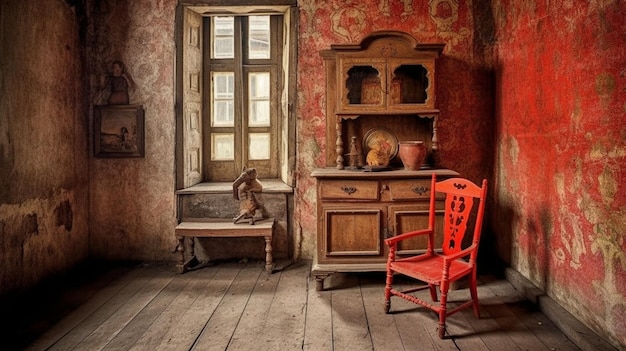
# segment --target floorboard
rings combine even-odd
[[[315,281],[309,279],[307,298],[306,313],[304,331],[304,340],[302,350],[307,351],[326,351],[333,350],[332,335],[332,318],[331,291],[317,291],[315,288]]]
[[[231,350],[307,350],[314,351],[373,350],[377,351],[418,350],[475,351],[552,350],[575,351],[580,349],[563,335],[554,325],[507,282],[489,277],[481,277],[478,289],[481,306],[480,319],[475,317],[471,308],[447,318],[447,338],[438,339],[438,318],[434,312],[393,296],[389,315],[383,311],[385,275],[380,272],[364,273],[337,273],[327,278],[325,291],[315,291],[315,282],[310,275],[311,264],[306,261],[284,265],[272,274],[265,273],[264,262],[223,262],[178,275],[173,265],[145,264],[118,271],[115,280],[103,273],[106,283],[90,283],[81,294],[81,287],[72,287],[72,300],[83,302],[67,314],[57,316],[57,322],[31,340],[19,340],[15,345],[29,345],[28,350]],[[469,296],[468,288],[457,286],[449,295],[452,304],[459,303]],[[413,282],[399,279],[398,287],[408,287]],[[429,299],[429,293],[426,289],[416,293]],[[39,323],[34,315],[31,323]],[[25,349],[17,346],[8,350]]]
[[[100,290],[90,296],[90,292],[91,284],[83,286],[75,291],[69,291],[69,295],[83,295],[83,298],[76,297],[70,300],[87,301],[75,309],[68,317],[63,319],[55,324],[24,350],[42,350],[51,349],[53,345],[79,325],[90,315],[106,303],[116,294],[144,271],[140,269],[135,269],[128,271],[124,270],[122,271],[114,269],[111,274],[119,273],[121,275],[110,284],[101,286]],[[109,272],[100,278],[104,283],[108,282]],[[58,301],[54,301],[58,304],[67,304],[66,299],[61,299]],[[46,318],[42,314],[37,318]],[[9,345],[9,347],[19,347],[16,345]]]
[[[331,293],[332,323],[333,330],[332,332],[333,350],[372,350],[372,341],[367,324],[361,291],[356,276],[350,276],[350,286],[334,290]]]
[[[58,350],[61,351],[76,349],[81,350],[77,346],[96,331],[100,327],[136,294],[153,280],[159,278],[159,271],[148,267],[141,267],[139,274],[115,294],[105,303],[100,306],[83,320],[74,328],[55,343],[49,350],[54,351]],[[82,348],[86,350],[89,348]]]
[[[233,281],[226,293],[221,300],[214,313],[210,317],[194,345],[193,349],[205,351],[226,350],[241,318],[241,316],[250,298],[252,292],[260,276],[263,272],[259,269],[242,269]],[[203,319],[198,322],[202,323]]]
[[[186,310],[193,301],[198,298],[197,289],[201,289],[207,285],[206,280],[198,279],[199,271],[192,271],[187,274],[174,277],[169,285],[130,323],[114,338],[102,349],[107,351],[132,349],[133,345],[142,345],[142,348],[147,348],[154,349],[160,341],[160,339],[175,323],[180,318],[181,312]]]
[[[153,278],[122,305],[105,321],[88,336],[76,346],[77,349],[94,350],[99,350],[103,348],[124,329],[127,325],[133,321],[145,307],[152,303],[154,304],[154,300],[167,286],[173,278],[172,276],[159,276]]]
[[[379,275],[373,275],[369,277],[365,275],[359,275],[359,281],[367,322],[371,335],[373,350],[404,350],[402,340],[394,319],[389,317],[384,311],[384,286],[379,283],[385,279],[384,273]]]
[[[278,284],[282,277],[280,274],[273,274],[269,275],[265,274],[260,276],[258,281],[246,306],[231,340],[229,347],[235,350],[256,344],[262,349],[261,345],[267,344],[268,321],[271,307],[275,299],[275,295],[278,288]]]
[[[264,323],[265,327],[261,334],[257,334],[257,341],[259,335],[262,335],[260,347],[266,350],[297,350],[302,349],[304,334],[306,311],[308,280],[310,269],[308,263],[299,263],[284,270],[281,274],[278,286]],[[249,347],[250,343],[241,346]]]

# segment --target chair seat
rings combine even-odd
[[[440,285],[442,279],[442,275],[444,263],[443,257],[437,254],[434,254],[430,256],[422,256],[420,260],[415,260],[415,258],[402,259],[391,263],[390,266],[391,270],[414,278],[429,284]],[[467,262],[460,259],[451,262],[448,281],[453,281],[458,279],[471,272],[472,266]]]

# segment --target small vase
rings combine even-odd
[[[420,170],[421,166],[423,163],[427,153],[427,151],[423,141],[403,141],[399,143],[399,147],[398,154],[404,166],[404,170]]]

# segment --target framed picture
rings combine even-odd
[[[145,152],[144,145],[144,111],[142,105],[98,105],[94,107],[94,152],[96,157],[109,158],[138,157],[144,157]]]

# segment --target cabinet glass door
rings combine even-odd
[[[340,110],[349,111],[380,111],[385,109],[386,103],[386,67],[384,61],[367,59],[344,60],[341,67],[342,71],[338,83],[340,95],[339,100]]]
[[[387,91],[389,91],[388,101],[390,108],[401,109],[405,109],[434,108],[434,78],[432,72],[434,72],[434,65],[429,62],[412,61],[390,60],[388,70],[388,84]]]

